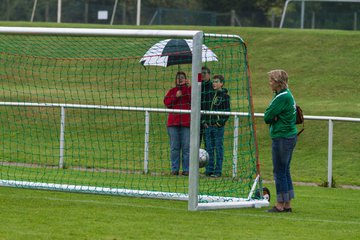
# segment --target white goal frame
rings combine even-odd
[[[298,1],[298,2],[301,1],[301,29],[302,29],[304,25],[305,7],[305,2],[341,2],[347,2],[360,3],[360,0],[286,0],[283,10],[281,19],[279,29],[283,28],[283,24],[285,19],[286,11],[289,3],[291,2]]]
[[[104,188],[100,187],[45,183],[8,180],[0,180],[0,185],[5,186],[44,189],[100,193],[153,198],[171,199],[184,200],[188,200],[188,210],[193,211],[199,210],[231,208],[254,207],[260,207],[269,206],[268,200],[264,199],[251,199],[258,184],[259,186],[261,180],[259,174],[256,178],[249,193],[248,198],[241,198],[219,197],[199,195],[199,164],[198,160],[199,154],[200,120],[201,112],[200,103],[201,83],[200,79],[202,63],[202,46],[204,36],[217,36],[242,39],[238,36],[232,35],[205,34],[201,31],[163,30],[150,30],[130,29],[126,30],[120,29],[92,29],[70,28],[46,28],[24,27],[0,27],[0,33],[13,34],[58,35],[91,36],[120,36],[145,37],[188,38],[193,39],[192,74],[191,88],[192,92],[191,100],[190,153],[189,185],[188,194],[181,194],[123,189]],[[4,102],[1,105],[11,105]],[[207,202],[208,203],[200,203],[199,200]],[[52,103],[45,103],[45,105],[52,105]],[[94,106],[100,108],[102,106]]]

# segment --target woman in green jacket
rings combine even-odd
[[[264,113],[264,119],[270,128],[270,135],[272,139],[272,153],[273,171],[276,188],[277,198],[277,204],[267,212],[291,212],[291,201],[294,197],[294,191],[290,171],[290,165],[293,151],[297,141],[297,129],[295,124],[296,120],[296,104],[293,96],[288,87],[288,74],[283,70],[273,70],[268,73],[269,83],[274,95],[272,100]]]

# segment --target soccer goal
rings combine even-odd
[[[0,27],[0,132],[1,143],[0,160],[0,182],[2,186],[118,195],[167,199],[188,200],[188,210],[269,206],[268,200],[254,193],[262,188],[258,159],[249,70],[246,45],[240,36],[212,34],[195,31],[44,28]],[[201,85],[200,74],[202,65],[210,68],[213,75],[221,74],[226,78],[225,85],[231,98],[231,111],[220,113],[230,116],[225,126],[223,171],[221,178],[211,178],[204,175],[198,161],[199,146],[200,114],[215,114],[211,112],[201,111]],[[167,117],[170,112],[191,113],[190,162],[190,176],[171,176],[170,147],[166,125]],[[185,72],[191,81],[191,110],[174,110],[164,107],[163,99],[168,90],[175,86],[175,75],[179,70]],[[163,63],[171,58],[154,52],[152,57],[148,50],[167,39],[187,39],[190,50],[171,51],[177,56],[179,62]],[[155,64],[145,64],[142,60],[147,53]]]

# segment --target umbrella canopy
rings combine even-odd
[[[161,66],[165,67],[173,65],[188,64],[192,62],[193,40],[189,39],[167,39],[159,42],[152,46],[145,54],[140,61],[141,64],[145,66]],[[202,62],[218,61],[216,54],[206,46],[203,43],[202,48]]]

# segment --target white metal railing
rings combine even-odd
[[[333,143],[333,122],[336,121],[358,122],[360,122],[360,118],[341,117],[325,116],[316,116],[306,115],[305,114],[304,119],[309,120],[327,120],[328,122],[328,173],[328,187],[331,188],[332,184],[332,163]],[[254,113],[255,117],[262,117],[265,115],[262,113]]]
[[[178,110],[162,108],[127,107],[119,106],[88,105],[76,104],[48,103],[39,103],[17,102],[0,102],[0,106],[15,106],[38,107],[58,107],[61,109],[60,114],[60,138],[59,161],[59,167],[63,169],[64,163],[65,128],[65,108],[72,108],[95,109],[111,110],[134,111],[143,111],[145,114],[145,129],[144,152],[144,172],[148,173],[148,162],[150,123],[150,112],[161,112],[165,113],[174,112],[191,113],[191,110]],[[303,117],[307,120],[324,120],[328,121],[328,186],[332,187],[332,169],[333,137],[333,121],[360,122],[360,118],[325,116],[316,116],[306,115]],[[227,115],[234,116],[234,131],[233,154],[233,177],[236,177],[237,159],[238,136],[239,116],[249,116],[249,113],[243,112],[221,112],[201,111],[202,114],[208,114]],[[264,113],[254,113],[254,117],[264,117]]]
[[[110,110],[133,111],[140,111],[145,112],[145,125],[144,148],[144,173],[148,173],[149,149],[150,123],[150,112],[157,112],[168,113],[172,112],[179,113],[187,113],[191,114],[191,110],[168,109],[164,108],[155,108],[133,107],[115,106],[93,105],[72,104],[56,103],[42,103],[20,102],[0,102],[0,106],[14,106],[37,107],[58,107],[61,109],[60,114],[60,123],[59,164],[59,168],[64,168],[64,157],[65,135],[65,108],[72,108],[93,109]],[[238,156],[237,152],[238,142],[238,136],[239,116],[249,116],[249,113],[241,112],[227,112],[205,111],[201,111],[202,114],[208,114],[225,115],[234,116],[234,126],[233,157],[233,177],[236,177],[237,162]]]

